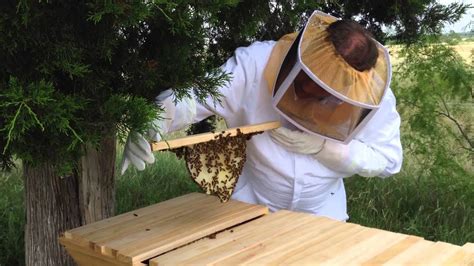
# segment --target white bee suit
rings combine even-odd
[[[273,140],[268,132],[253,136],[247,143],[247,158],[233,195],[233,199],[246,202],[266,205],[273,211],[284,209],[307,212],[345,221],[348,217],[346,209],[346,196],[342,177],[369,172],[384,165],[376,174],[383,177],[396,173],[400,170],[402,161],[402,150],[399,137],[400,118],[395,108],[395,98],[390,89],[386,94],[377,113],[346,147],[343,152],[338,152],[339,159],[335,162],[324,163],[325,159],[318,160],[312,155],[291,152]],[[200,121],[211,115],[217,114],[225,119],[228,127],[235,127],[277,120],[281,120],[284,127],[295,129],[276,112],[272,104],[272,96],[263,73],[276,42],[268,41],[266,42],[257,42],[246,48],[238,48],[233,56],[221,68],[232,76],[232,80],[220,89],[223,96],[221,104],[213,102],[212,98],[208,98],[204,103],[198,103],[192,113],[194,122]],[[179,108],[187,108],[183,103],[178,105],[170,126],[169,132],[182,128],[182,120],[189,120],[189,117],[180,117],[190,112],[180,112]]]

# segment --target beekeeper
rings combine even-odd
[[[221,68],[232,76],[232,81],[218,90],[223,95],[221,104],[216,104],[211,97],[201,104],[191,97],[174,104],[170,90],[159,95],[157,101],[165,108],[167,119],[158,121],[161,133],[174,131],[215,114],[224,118],[228,127],[235,127],[277,120],[281,121],[282,127],[252,137],[247,144],[247,159],[232,196],[234,200],[266,205],[272,211],[283,209],[312,213],[340,220],[348,219],[343,178],[357,174],[366,177],[385,177],[399,172],[402,162],[402,150],[399,130],[400,118],[395,105],[395,98],[389,87],[391,76],[391,67],[387,50],[377,42],[357,23],[347,20],[341,20],[316,10],[310,17],[303,30],[283,37],[278,41],[257,42],[245,48],[238,48],[233,56]],[[140,170],[144,169],[146,163],[154,163],[154,158],[147,140],[138,134],[126,142],[122,173],[131,163]]]

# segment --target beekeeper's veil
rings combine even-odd
[[[311,16],[303,30],[299,33],[285,57],[273,86],[273,106],[289,121],[301,130],[341,142],[349,142],[358,131],[362,128],[378,109],[382,98],[389,85],[391,77],[391,68],[387,50],[379,43],[375,41],[378,52],[378,56],[374,67],[363,71],[357,70],[347,63],[338,52],[329,38],[326,28],[338,19],[316,10]]]

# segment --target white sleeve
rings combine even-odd
[[[245,48],[241,47],[235,51],[235,55],[227,60],[225,64],[220,67],[226,73],[230,75],[230,81],[219,89],[221,102],[216,102],[210,97],[206,98],[203,102],[198,102],[196,98],[192,92],[190,98],[183,99],[174,106],[175,110],[171,111],[172,115],[168,115],[169,126],[167,132],[171,132],[181,129],[186,126],[200,121],[210,116],[215,114],[224,118],[231,117],[240,111],[245,97],[246,88],[250,87],[252,82],[258,74],[256,71],[255,59],[249,54],[251,50],[252,46]]]
[[[366,127],[357,136],[353,141],[346,145],[333,142],[327,141],[322,151],[314,157],[323,164],[332,169],[349,175],[358,174],[362,176],[370,177],[374,176],[387,177],[400,171],[403,159],[402,148],[400,140],[400,117],[396,109],[394,94],[389,90],[380,108]]]

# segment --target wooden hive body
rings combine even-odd
[[[195,265],[220,264],[232,265],[239,264],[286,264],[370,265],[409,265],[418,264],[441,265],[474,265],[474,244],[468,243],[462,247],[442,242],[432,242],[419,237],[390,232],[303,213],[287,211],[281,211],[269,214],[266,207],[234,201],[223,203],[216,197],[198,193],[193,193],[67,231],[60,240],[79,265],[164,265],[191,264]]]

